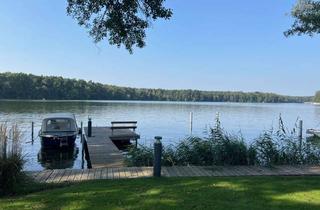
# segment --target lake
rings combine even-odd
[[[109,126],[111,121],[122,121],[133,120],[138,121],[138,127],[137,131],[141,136],[140,143],[148,145],[152,144],[153,138],[158,135],[162,136],[164,144],[176,143],[190,135],[190,112],[193,112],[193,135],[200,136],[205,136],[205,130],[214,124],[216,113],[219,113],[221,122],[225,130],[231,133],[236,133],[241,132],[248,143],[258,136],[262,131],[278,126],[278,120],[280,112],[287,127],[292,128],[299,116],[304,122],[304,128],[315,128],[320,126],[320,107],[312,104],[267,104],[245,103],[209,103],[187,102],[152,102],[130,101],[21,101],[12,101],[4,100],[0,102],[0,122],[17,123],[24,132],[23,147],[23,151],[27,156],[28,161],[24,168],[28,170],[40,170],[44,168],[85,168],[81,153],[82,149],[78,139],[75,149],[68,151],[64,151],[60,153],[43,151],[41,148],[39,138],[35,139],[33,144],[30,142],[31,138],[31,122],[35,122],[35,131],[36,137],[40,128],[42,119],[47,113],[58,112],[70,112],[75,114],[79,125],[82,120],[86,126],[88,117],[92,117],[93,126]]]

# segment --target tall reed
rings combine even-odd
[[[225,131],[221,124],[219,115],[217,115],[214,126],[209,129],[205,138],[201,138],[192,136],[187,138],[173,146],[164,146],[162,164],[167,165],[254,165],[269,166],[283,164],[289,164],[293,165],[300,164],[320,164],[320,147],[309,142],[304,139],[300,140],[298,137],[298,132],[297,120],[294,127],[290,130],[285,126],[281,115],[279,115],[278,128],[264,131],[248,145],[241,134],[230,134]],[[141,146],[137,148],[131,147],[126,158],[128,165],[132,166],[153,165],[153,149],[145,146]]]
[[[21,148],[21,139],[22,135],[20,130],[16,124],[8,126],[5,122],[0,125],[0,194],[4,194],[13,193],[15,188],[23,178],[23,172],[22,172],[24,161]]]

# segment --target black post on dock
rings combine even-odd
[[[192,135],[193,129],[193,112],[190,112],[190,135]]]
[[[32,122],[32,130],[31,135],[32,145],[34,141],[34,122]]]
[[[5,138],[1,141],[3,142],[2,149],[0,156],[1,157],[4,159],[8,158],[7,157],[7,137],[5,136],[2,137]]]
[[[88,120],[88,137],[91,137],[92,135],[92,121],[90,117]]]
[[[83,142],[83,123],[81,120],[81,126],[79,134],[80,132],[80,136],[81,138],[80,139],[82,144]]]
[[[302,146],[303,132],[303,121],[301,120],[299,120],[299,125],[298,130],[299,128],[298,134],[299,146],[300,154],[302,151]]]
[[[154,158],[153,175],[155,177],[161,177],[161,163],[162,149],[162,145],[161,141],[162,137],[161,136],[157,136],[155,137],[154,150]]]

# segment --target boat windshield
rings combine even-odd
[[[62,118],[60,119],[54,118],[56,119],[49,119],[44,122],[44,131],[47,132],[58,132],[65,131],[63,132],[70,131],[75,131],[76,129],[74,121],[71,119]]]

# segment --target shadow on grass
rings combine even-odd
[[[129,209],[133,210],[148,209],[282,209],[320,209],[320,177],[229,177],[227,178],[168,178],[154,179],[110,180],[92,181],[57,189],[34,193],[20,197],[5,198],[0,201],[0,209]]]

